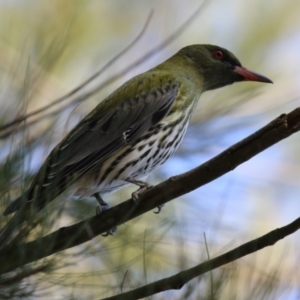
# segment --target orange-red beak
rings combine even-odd
[[[249,70],[243,67],[236,66],[234,69],[234,72],[240,75],[244,78],[245,81],[253,81],[269,83],[273,83],[270,79],[262,75],[255,72]]]

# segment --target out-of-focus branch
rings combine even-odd
[[[275,243],[298,230],[300,227],[300,217],[291,223],[281,228],[272,231],[265,235],[244,244],[232,250],[189,269],[172,276],[124,293],[103,299],[101,300],[120,300],[124,299],[129,300],[134,300],[144,298],[168,290],[180,289],[187,283],[194,278],[219,267],[262,249],[266,247],[274,245]]]
[[[148,52],[139,59],[125,68],[123,70],[112,76],[100,84],[90,91],[76,98],[70,103],[66,104],[66,106],[73,104],[77,104],[89,98],[100,90],[123,76],[128,72],[140,65],[170,44],[172,42],[180,35],[182,34],[187,27],[204,8],[208,2],[207,0],[203,0],[201,4],[189,18],[173,33],[160,44],[156,47]],[[28,118],[41,113],[58,104],[65,101],[78,92],[98,77],[119,58],[125,54],[143,35],[150,22],[153,12],[151,11],[148,17],[142,30],[132,43],[123,50],[103,67],[100,71],[98,71],[90,77],[84,82],[80,85],[65,95],[45,106],[30,113],[24,115],[0,127],[0,132],[23,122],[28,119]],[[60,110],[65,108],[63,106]],[[7,136],[7,132],[6,134],[3,136]],[[45,118],[45,115],[42,117]]]
[[[300,130],[300,108],[298,108],[288,114],[283,114],[253,134],[229,148],[220,154],[205,163],[190,171],[180,175],[173,177],[162,183],[146,191],[140,198],[140,202],[137,206],[134,201],[130,199],[101,214],[78,223],[71,226],[62,228],[48,235],[31,242],[25,243],[21,243],[15,240],[0,250],[0,274],[6,273],[26,264],[69,248],[82,244],[107,231],[113,227],[121,224],[157,207],[158,206],[208,183],[225,174],[269,147]]]
[[[63,102],[73,96],[98,77],[122,56],[135,45],[144,34],[148,26],[153,15],[153,11],[152,9],[147,18],[144,26],[141,31],[135,39],[124,49],[118,54],[114,57],[103,67],[78,86],[65,95],[55,100],[41,108],[17,118],[14,120],[1,126],[0,127],[0,132],[6,129],[16,125],[28,119],[28,118],[41,113],[62,102]],[[87,99],[89,95],[87,93],[85,97],[80,97],[75,99],[76,103],[81,101],[83,99]],[[111,82],[110,81],[107,84],[106,82],[100,87],[103,87]],[[12,132],[6,132],[4,137],[10,134]],[[69,105],[71,104],[67,104],[67,106]]]
[[[19,273],[15,275],[10,278],[5,278],[0,280],[0,288],[4,288],[5,286],[9,286],[13,284],[15,284],[26,278],[31,277],[29,276],[35,275],[39,273],[44,273],[50,270],[52,266],[51,263],[47,263],[40,266],[39,266],[35,268],[31,268],[23,270]]]

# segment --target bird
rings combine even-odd
[[[193,111],[202,93],[241,81],[254,81],[266,83],[273,83],[267,77],[249,70],[243,66],[234,54],[222,47],[206,44],[195,44],[183,48],[164,62],[126,82],[101,102],[73,128],[51,152],[37,173],[27,191],[8,206],[2,215],[6,216],[19,210],[38,212],[57,197],[66,192],[69,199],[74,196],[81,197],[95,196],[99,204],[97,211],[98,215],[109,206],[102,198],[103,194],[113,192],[129,184],[137,185],[139,189],[131,195],[136,202],[143,191],[150,186],[143,179],[161,165],[174,153],[181,143],[187,129]]]

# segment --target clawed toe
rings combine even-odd
[[[159,214],[164,206],[166,205],[164,204],[159,205],[157,207],[157,211],[153,211],[155,214]]]
[[[101,215],[101,213],[111,208],[110,207],[108,204],[101,204],[103,205],[98,205],[96,208],[96,215],[99,215],[97,216]]]
[[[134,201],[134,202],[138,204],[139,202],[139,196],[145,192],[148,189],[153,186],[150,185],[146,182],[130,177],[131,178],[127,178],[126,181],[134,184],[140,187],[138,190],[132,193],[132,198]]]
[[[152,186],[149,185],[147,186],[145,186],[140,188],[136,191],[132,193],[132,198],[137,205],[139,203],[139,199],[140,195],[144,193],[144,192]]]
[[[106,237],[110,235],[112,235],[112,236],[116,234],[117,232],[117,227],[113,227],[113,228],[102,234],[101,235],[101,236]]]

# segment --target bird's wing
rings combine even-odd
[[[56,197],[66,189],[69,184],[86,175],[121,148],[135,141],[152,126],[156,124],[166,116],[170,110],[176,98],[179,86],[174,79],[166,78],[168,80],[154,80],[151,82],[152,77],[138,76],[121,87],[101,103],[74,128],[54,149],[50,154],[40,170],[27,193],[26,197],[28,201],[35,197],[46,192],[48,195],[51,190],[51,198]],[[147,84],[143,85],[145,79]]]

